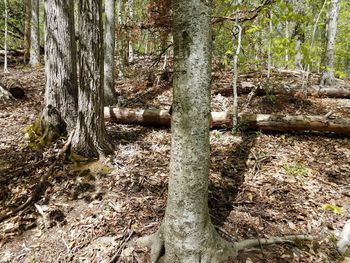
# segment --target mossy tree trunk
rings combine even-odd
[[[104,66],[104,105],[107,106],[112,105],[117,103],[117,95],[114,86],[114,81],[115,73],[114,75],[115,67],[114,59],[115,49],[115,0],[105,0],[105,43]]]
[[[32,0],[31,3],[31,35],[30,33],[31,38],[30,43],[31,41],[30,52],[30,59],[29,64],[32,66],[38,66],[40,63],[40,40],[39,19],[39,0]]]
[[[77,126],[72,141],[72,147],[75,152],[83,156],[92,157],[98,155],[102,157],[112,152],[111,148],[107,142],[105,133],[105,129],[103,113],[103,98],[104,94],[103,85],[103,35],[102,12],[102,1],[88,0],[80,0],[78,8],[78,25],[80,34],[79,41],[79,89],[78,102],[79,100]]]
[[[210,149],[209,140],[210,118],[210,91],[211,69],[211,27],[210,20],[211,0],[178,0],[173,2],[174,38],[174,73],[173,92],[172,133],[170,172],[167,207],[163,223],[156,235],[150,238],[153,248],[151,261],[155,263],[160,255],[160,248],[163,244],[165,249],[164,262],[168,263],[183,262],[211,263],[222,262],[225,257],[227,245],[217,234],[211,222],[208,207],[208,182]]]
[[[65,132],[74,129],[76,124],[78,91],[77,86],[76,47],[74,31],[74,0],[45,0],[45,23],[46,27],[45,42],[45,69],[46,83],[45,90],[44,107],[41,120],[43,133],[48,141],[52,141]]]

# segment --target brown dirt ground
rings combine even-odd
[[[334,241],[349,215],[350,181],[350,138],[333,134],[309,133],[266,133],[251,131],[232,135],[231,130],[211,130],[211,157],[209,203],[212,220],[220,234],[228,240],[234,241],[249,238],[262,238],[292,234],[311,234],[316,237],[314,242],[294,245],[277,245],[242,253],[233,262],[339,262],[340,258],[334,248]],[[137,247],[133,243],[138,237],[155,232],[161,223],[166,204],[169,155],[170,151],[170,130],[107,123],[109,135],[116,140],[115,153],[106,163],[111,169],[107,172],[96,164],[75,165],[59,162],[41,199],[27,209],[0,223],[0,262],[109,262],[113,256],[118,255],[114,262],[149,262],[149,256],[146,249]],[[24,140],[22,130],[33,122],[41,110],[44,86],[43,70],[17,66],[5,77],[20,80],[28,96],[22,101],[0,102],[0,215],[16,207],[25,201],[40,178],[46,173],[54,155],[62,145],[64,139],[52,146],[35,150]],[[118,93],[122,96],[119,102],[120,106],[150,108],[169,108],[171,101],[171,74],[155,74],[142,62],[130,67],[127,80],[117,82]],[[263,113],[302,114],[322,115],[332,110],[335,117],[350,117],[350,100],[342,99],[310,98],[306,101],[278,96],[253,98],[249,111]],[[212,97],[212,108],[217,111],[230,109],[231,99],[219,94]],[[213,89],[230,82],[230,72],[216,70],[213,75]],[[276,74],[274,80],[287,83],[298,81],[298,77]],[[262,79],[253,78],[244,81],[258,82]],[[242,96],[239,101],[244,104],[246,97]]]

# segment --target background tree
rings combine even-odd
[[[117,95],[114,86],[114,81],[115,73],[114,75],[115,67],[114,57],[115,49],[115,0],[106,0],[105,3],[105,42],[104,65],[104,105],[114,105],[117,101]]]
[[[24,3],[24,60],[25,64],[28,60],[28,59],[30,52],[30,47],[31,29],[31,0],[25,0]]]
[[[334,59],[336,40],[337,24],[337,20],[339,12],[339,0],[331,0],[331,2],[330,9],[328,14],[327,33],[327,45],[325,55],[325,69],[322,76],[321,83],[323,85],[329,85],[333,84],[335,80],[334,71]]]
[[[79,103],[78,110],[78,118],[75,132],[72,141],[72,149],[79,154],[90,157],[98,155],[102,157],[112,152],[111,148],[106,139],[103,112],[103,98],[104,94],[103,89],[103,32],[102,9],[102,5],[101,1],[89,0],[80,0],[78,4],[78,22],[79,32],[82,32],[79,37],[79,92],[78,99]]]
[[[77,86],[76,48],[74,24],[74,0],[45,0],[45,23],[46,27],[45,42],[45,73],[46,79],[45,90],[44,107],[42,115],[42,132],[46,140],[51,141],[57,138],[63,133],[72,131],[76,125],[78,91]]]
[[[39,18],[39,0],[32,0],[31,3],[31,35],[30,58],[29,64],[33,66],[37,66],[40,62],[40,39]]]
[[[7,45],[8,27],[8,11],[7,0],[4,0],[4,9],[5,7],[4,14],[5,22],[4,39],[4,67],[3,69],[6,74],[8,71],[7,54]]]

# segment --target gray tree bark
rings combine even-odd
[[[5,50],[4,59],[4,69],[3,67],[4,73],[8,73],[7,53],[7,44],[8,26],[8,11],[7,0],[4,0],[4,10],[5,22],[4,45],[4,52]]]
[[[210,21],[211,1],[207,0],[178,0],[172,2],[174,26],[174,69],[173,92],[172,137],[170,168],[170,175],[168,189],[168,198],[165,216],[162,226],[156,235],[144,241],[154,249],[151,253],[151,262],[157,262],[162,245],[165,249],[164,262],[170,263],[181,262],[222,262],[226,255],[226,249],[227,244],[222,241],[211,224],[208,207],[208,185],[210,149],[209,142],[210,114],[211,49],[211,25]]]
[[[125,67],[125,53],[124,44],[123,27],[122,29],[123,23],[123,15],[122,17],[123,9],[123,0],[116,0],[117,2],[117,30],[118,28],[117,35],[117,40],[116,45],[117,43],[118,59],[118,77],[122,78],[124,77]]]
[[[32,0],[31,3],[31,42],[30,55],[30,59],[29,64],[32,66],[36,66],[40,64],[40,41],[39,20],[39,0]]]
[[[114,57],[115,49],[115,0],[105,0],[105,43],[104,66],[104,105],[107,106],[112,105],[117,103],[117,95],[114,86],[114,81],[115,73],[114,75],[115,67]]]
[[[42,114],[42,126],[44,134],[50,142],[55,139],[63,133],[72,131],[75,127],[76,123],[78,100],[76,56],[76,49],[74,23],[74,0],[45,0],[45,23],[46,27],[45,42],[45,70],[46,82],[45,89],[44,108]]]
[[[75,133],[72,139],[72,149],[77,153],[84,156],[91,157],[98,156],[102,157],[113,152],[107,143],[105,132],[105,128],[103,116],[103,98],[104,94],[103,85],[103,32],[102,9],[102,1],[88,0],[80,0],[78,8],[78,25],[80,34],[79,41],[79,94],[78,99],[79,103],[78,110],[78,118]]]
[[[339,12],[339,0],[331,0],[330,10],[329,11],[328,16],[327,39],[327,44],[325,56],[325,69],[322,76],[321,81],[321,85],[331,85],[333,84],[335,80],[334,71],[334,57],[336,41],[337,23],[337,19]]]
[[[31,0],[25,0],[24,3],[25,7],[24,14],[24,50],[25,48],[24,55],[24,63],[27,63],[29,56],[30,52],[30,48],[31,44],[30,45],[31,27]]]
[[[129,30],[127,34],[128,56],[128,63],[132,63],[134,60],[134,53],[132,44],[131,33]],[[127,16],[127,24],[130,25],[133,21],[133,0],[127,0],[127,11],[128,15]]]

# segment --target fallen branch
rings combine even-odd
[[[60,159],[70,148],[73,133],[72,131],[70,135],[67,140],[67,141],[63,147],[59,152],[56,157],[55,161],[51,164],[48,170],[44,176],[42,176],[39,182],[35,187],[32,192],[30,196],[23,204],[11,211],[7,213],[0,215],[0,223],[16,214],[17,213],[25,209],[38,200],[39,200],[44,191],[48,179],[50,178],[54,171],[54,169],[57,163]]]
[[[310,131],[333,132],[348,135],[350,135],[350,118],[340,118],[332,119],[324,116],[288,115],[251,114],[240,113],[239,116],[239,123],[240,129],[253,129],[273,131],[285,131],[289,132],[294,131]],[[104,112],[105,119],[108,121],[123,124],[134,124],[148,126],[170,127],[171,117],[167,110],[161,110],[153,109],[149,110],[121,108],[105,107]],[[228,112],[211,112],[211,128],[217,128],[221,127],[232,128],[232,115]]]
[[[250,82],[241,82],[237,90],[239,94],[249,94],[255,87],[257,90],[255,95],[262,96],[269,94],[272,95],[282,94],[280,95],[296,96],[301,95],[305,92],[302,87],[298,87],[276,86],[269,89],[265,89],[261,87],[256,88],[254,84]],[[341,98],[350,98],[350,87],[335,86],[333,87],[326,87],[318,85],[314,85],[306,89],[307,96],[316,97]],[[213,91],[213,94],[219,94],[229,96],[232,94],[232,88],[229,86],[220,88]]]

